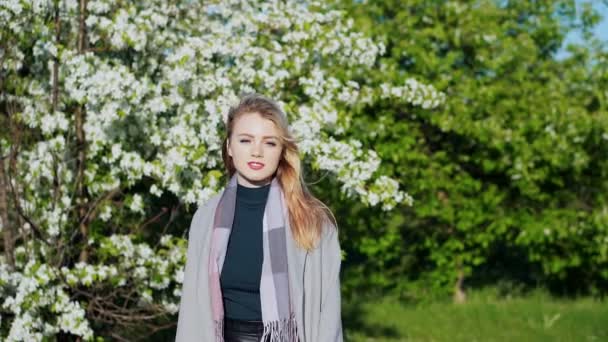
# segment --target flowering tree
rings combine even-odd
[[[75,335],[87,341],[96,335],[124,339],[140,338],[174,324],[183,274],[186,240],[151,223],[168,211],[154,212],[154,204],[167,195],[181,204],[202,204],[224,184],[220,150],[224,115],[241,93],[256,91],[274,97],[285,108],[305,159],[312,169],[330,171],[342,185],[341,192],[366,204],[389,210],[399,202],[413,202],[395,180],[376,172],[381,161],[375,152],[347,135],[355,109],[382,99],[431,109],[443,102],[443,95],[411,78],[395,83],[370,81],[383,47],[355,31],[351,20],[319,3],[296,1],[127,1],[10,1],[0,4],[0,105],[3,130],[0,134],[0,206],[3,254],[0,258],[0,338],[8,340],[40,340],[46,337]]]

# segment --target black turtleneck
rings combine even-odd
[[[262,320],[259,288],[262,270],[263,254],[262,224],[264,211],[270,187],[270,184],[256,188],[250,188],[237,184],[237,193],[234,219],[220,279],[224,303],[225,317],[243,320]]]

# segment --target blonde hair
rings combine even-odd
[[[273,122],[280,132],[280,140],[283,148],[276,172],[276,176],[285,196],[289,214],[289,218],[292,234],[298,246],[308,250],[312,250],[321,238],[323,226],[327,223],[332,223],[333,227],[337,227],[335,218],[328,207],[310,193],[303,179],[298,148],[294,139],[289,131],[286,115],[274,101],[259,94],[244,95],[236,106],[230,108],[226,124],[226,135],[223,140],[222,155],[225,167],[231,178],[236,171],[232,158],[228,155],[227,142],[233,131],[234,124],[240,116],[250,113],[256,113]]]

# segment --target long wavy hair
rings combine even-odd
[[[231,137],[236,120],[242,115],[250,113],[256,113],[273,122],[280,132],[279,140],[282,146],[282,152],[275,175],[283,191],[287,203],[292,234],[298,246],[308,250],[313,249],[321,238],[323,226],[327,223],[331,223],[335,229],[337,224],[332,212],[326,205],[311,194],[306,185],[303,178],[298,148],[295,140],[289,130],[287,118],[285,114],[273,100],[258,94],[250,94],[243,96],[237,105],[230,108],[226,122],[226,135],[223,140],[222,155],[227,174],[232,177],[236,171],[232,158],[228,153],[227,141]]]

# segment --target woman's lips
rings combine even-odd
[[[247,163],[250,168],[254,170],[259,170],[263,168],[264,166],[264,164],[263,163],[255,162],[251,162]]]

